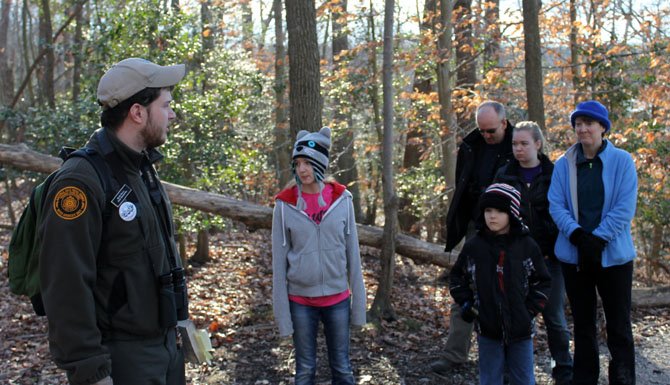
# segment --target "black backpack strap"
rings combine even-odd
[[[129,187],[130,184],[128,176],[124,170],[122,165],[123,163],[118,153],[114,149],[111,143],[105,128],[96,131],[96,135],[101,152],[101,155],[106,161],[107,166],[118,183],[120,188],[124,185]],[[134,191],[130,190],[129,195],[125,198],[129,201],[134,202],[138,202]],[[115,199],[114,195],[111,199]]]
[[[110,203],[114,196],[115,192],[113,186],[112,175],[110,167],[103,157],[94,149],[88,147],[84,147],[68,153],[67,159],[70,159],[74,157],[80,157],[86,159],[94,168],[102,184],[103,189],[105,193],[105,206],[103,212],[104,217],[107,218],[111,212]]]
[[[61,148],[58,155],[63,161],[63,162],[67,160],[70,156],[72,153],[76,151],[76,149],[72,147],[67,147],[65,146]]]

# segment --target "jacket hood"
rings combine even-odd
[[[297,190],[296,186],[292,186],[281,191],[275,196],[275,200],[280,200],[284,202],[295,206],[297,202],[298,196]],[[344,185],[334,181],[330,181],[325,184],[330,184],[333,188],[333,201],[335,201],[343,194],[346,189]]]

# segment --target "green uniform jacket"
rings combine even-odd
[[[152,206],[148,190],[141,177],[141,164],[149,166],[163,157],[157,150],[150,149],[140,154],[132,150],[119,141],[110,129],[98,129],[86,145],[105,155],[99,140],[99,135],[106,135],[111,146],[117,154],[135,197],[136,217],[125,221],[116,207],[106,202],[104,188],[94,168],[85,158],[74,158],[65,163],[53,181],[46,197],[43,224],[40,230],[43,241],[40,256],[40,285],[48,319],[50,349],[57,366],[66,371],[71,384],[90,384],[111,374],[111,358],[104,342],[109,339],[141,339],[159,336],[167,331],[159,326],[158,276],[170,272],[171,266],[159,218]],[[168,209],[170,238],[169,243],[177,264],[181,265],[174,239],[170,202],[161,184],[159,188]],[[117,180],[112,186],[116,192],[121,186]],[[106,206],[110,213],[104,221],[103,213]]]

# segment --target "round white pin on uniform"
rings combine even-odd
[[[131,202],[124,202],[119,208],[119,214],[121,218],[125,221],[131,221],[136,217],[137,213],[137,209],[135,205]]]

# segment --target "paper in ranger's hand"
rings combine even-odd
[[[181,335],[185,361],[197,364],[205,363],[210,364],[213,357],[211,353],[212,349],[210,338],[207,330],[203,329],[196,329],[194,323],[190,319],[179,321],[177,326]]]

